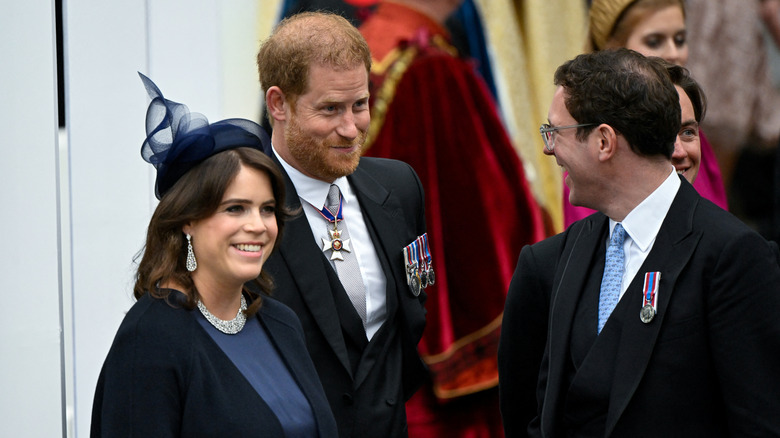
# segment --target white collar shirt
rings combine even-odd
[[[676,172],[673,167],[670,174],[659,187],[655,190],[629,213],[621,223],[627,234],[624,244],[624,272],[622,280],[620,296],[622,298],[631,282],[641,267],[652,248],[663,222],[680,187],[681,183]],[[609,235],[611,236],[617,222],[609,218]],[[610,242],[607,238],[607,247]]]
[[[351,246],[354,254],[357,259],[366,293],[366,336],[370,340],[387,318],[386,299],[386,278],[371,238],[357,198],[347,178],[341,177],[332,182],[339,187],[343,198],[343,217],[347,224]],[[321,215],[320,210],[324,205],[331,184],[305,175],[288,163],[273,149],[275,155],[290,178],[300,199],[302,208],[310,226],[317,246],[322,249],[321,241],[323,237],[327,237],[331,224]],[[331,260],[332,267],[336,262]]]

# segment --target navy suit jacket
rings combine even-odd
[[[129,311],[121,324],[99,377],[92,411],[91,437],[211,437],[220,436],[243,437],[285,437],[282,427],[272,410],[190,312],[147,294],[140,298]],[[273,299],[265,298],[257,316],[312,407],[317,424],[319,436],[325,438],[337,436],[336,425],[313,365],[305,347],[301,325],[291,310]]]
[[[608,358],[589,357],[595,366],[612,367],[604,437],[710,436],[780,436],[780,318],[780,268],[768,243],[736,218],[700,197],[684,179],[649,254],[601,333],[615,340],[616,356]],[[567,370],[571,362],[570,346],[574,315],[594,258],[606,241],[608,218],[599,212],[570,226],[565,232],[523,250],[507,300],[499,354],[501,406],[507,436],[566,436],[564,419],[569,388]],[[647,325],[639,319],[644,272],[661,271],[656,317]],[[531,400],[527,392],[538,374],[537,401]],[[546,340],[540,366],[541,349],[538,339]]]
[[[286,223],[281,244],[263,268],[275,279],[274,297],[291,307],[301,319],[309,350],[338,424],[340,437],[394,437],[407,435],[404,403],[421,384],[427,373],[416,347],[421,337],[425,323],[424,292],[414,296],[407,284],[402,249],[425,232],[423,186],[410,166],[400,161],[363,157],[357,169],[348,179],[357,197],[360,207],[387,280],[388,318],[369,344],[361,323],[328,259],[316,241],[306,217],[303,213]],[[293,209],[301,209],[300,199],[289,177],[285,174],[288,206]]]

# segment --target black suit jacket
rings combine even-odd
[[[220,436],[243,437],[285,437],[277,417],[239,370],[198,322],[191,312],[181,308],[182,294],[174,292],[170,302],[180,302],[176,307],[163,300],[144,295],[130,309],[119,328],[98,380],[92,411],[91,437],[211,437]],[[293,312],[275,300],[266,298],[257,316],[312,407],[320,438],[336,436],[336,424],[304,344],[303,330]]]
[[[287,223],[281,245],[269,259],[265,267],[275,281],[274,296],[292,308],[298,315],[303,325],[309,350],[338,424],[340,437],[393,437],[407,435],[404,403],[420,385],[426,374],[426,369],[416,350],[425,324],[424,293],[414,297],[406,282],[403,248],[425,232],[424,201],[421,183],[411,167],[401,161],[363,157],[357,170],[347,178],[355,192],[387,280],[388,319],[369,344],[361,324],[325,254],[315,240],[306,216],[302,213]],[[298,195],[289,177],[285,174],[288,206],[294,209],[302,207]]]
[[[588,357],[589,366],[613,368],[609,385],[604,437],[710,436],[780,436],[780,354],[780,321],[776,314],[780,307],[780,266],[766,241],[731,215],[700,197],[684,179],[650,253],[602,331],[618,353],[613,357]],[[594,257],[606,242],[608,219],[599,212],[572,225],[566,232],[523,250],[518,267],[519,277],[512,284],[507,301],[499,360],[503,415],[507,436],[524,436],[528,418],[537,413],[528,428],[529,436],[557,437],[566,435],[564,418],[569,391],[567,369],[571,362],[570,343],[574,316]],[[658,313],[649,325],[639,319],[644,272],[661,271],[658,298]],[[548,332],[541,367],[535,367],[540,352],[538,343],[523,338],[540,336],[545,324]],[[535,368],[539,368],[536,406],[528,399],[529,382],[537,376]],[[542,267],[535,277],[525,267],[535,264]],[[548,316],[539,319],[537,312]]]

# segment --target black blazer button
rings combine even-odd
[[[348,393],[344,393],[342,397],[346,405],[352,405],[354,401],[353,398],[352,394]]]
[[[396,400],[391,398],[386,400],[387,405],[392,406],[394,406],[396,404]]]

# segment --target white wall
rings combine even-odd
[[[58,145],[54,0],[28,1],[3,0],[0,24],[0,146],[0,294],[0,436],[48,437],[89,435],[91,405],[98,373],[121,319],[132,304],[133,257],[143,246],[146,226],[156,204],[153,194],[154,169],[140,158],[148,99],[136,71],[144,72],[155,81],[167,98],[183,103],[214,121],[229,117],[258,118],[259,89],[253,60],[262,35],[258,35],[259,9],[279,0],[122,0],[63,0],[67,129]]]
[[[125,312],[132,305],[133,257],[143,246],[146,226],[156,204],[153,194],[154,170],[140,158],[140,147],[144,137],[144,120],[148,99],[136,71],[144,72],[156,83],[167,98],[188,105],[191,111],[204,113],[212,122],[228,117],[257,118],[258,87],[253,65],[259,37],[254,35],[257,22],[256,1],[179,0],[106,2],[102,0],[74,0],[67,2],[65,23],[70,157],[74,342],[76,428],[77,436],[88,436],[89,416],[96,379],[115,332]],[[243,38],[227,41],[225,35],[238,35]],[[231,107],[225,104],[227,95],[232,96]],[[245,59],[244,65],[233,65],[239,59]]]
[[[0,13],[0,60],[0,179],[0,335],[0,437],[60,437],[64,431],[63,410],[63,369],[59,247],[57,158],[57,112],[54,1],[5,2]]]
[[[135,71],[147,71],[146,5],[144,0],[124,0],[118,3],[95,0],[75,0],[66,2],[64,12],[66,105],[70,174],[70,222],[72,293],[73,338],[75,425],[76,436],[88,437],[91,404],[98,373],[124,312],[132,305],[132,256],[143,246],[144,228],[150,216],[150,169],[139,155],[147,98]]]

